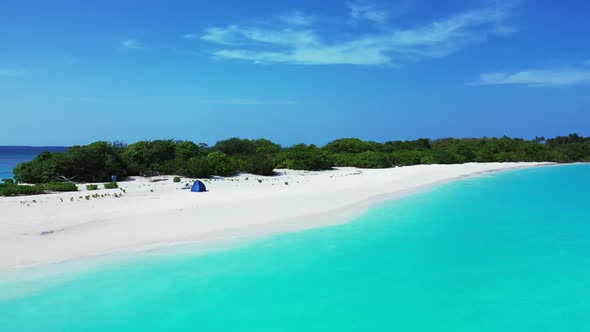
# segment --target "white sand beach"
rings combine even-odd
[[[171,176],[157,177],[164,181],[152,182],[146,178],[135,178],[119,183],[120,189],[88,191],[80,184],[80,192],[0,198],[0,270],[65,261],[82,257],[175,243],[206,241],[219,241],[248,236],[255,236],[322,226],[351,220],[374,202],[399,197],[430,188],[434,185],[461,178],[510,169],[543,165],[548,163],[472,163],[459,165],[423,165],[385,169],[338,168],[330,171],[314,172],[278,170],[279,176],[267,177],[245,174],[236,177],[205,180],[208,192],[196,193],[181,189],[190,179],[184,179],[179,183],[174,183]],[[87,195],[99,196],[87,199]],[[123,196],[115,198],[114,193]]]

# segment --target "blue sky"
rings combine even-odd
[[[210,143],[232,136],[251,138],[266,137],[285,145],[302,142],[322,144],[339,137],[357,137],[378,141],[424,137],[549,136],[574,132],[590,136],[590,44],[588,40],[590,3],[586,1],[437,1],[415,0],[381,1],[145,1],[134,0],[72,1],[3,0],[0,6],[0,145],[62,145],[83,144],[97,140],[187,139]]]

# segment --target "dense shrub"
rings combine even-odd
[[[84,182],[105,181],[109,179],[112,175],[116,175],[120,178],[124,178],[124,164],[118,154],[118,151],[110,144],[106,142],[97,142],[84,146],[76,146],[68,148],[65,153],[59,153],[43,152],[32,161],[19,164],[14,170],[15,179],[19,182],[30,183],[45,183],[57,181],[67,178],[77,181]]]
[[[58,152],[54,153],[48,152],[41,152],[36,158],[29,162],[25,162],[18,164],[16,168],[13,171],[14,177],[17,182],[24,183],[41,183],[55,181],[60,171],[64,164],[64,154]]]
[[[256,148],[256,154],[260,154],[272,157],[277,154],[281,150],[281,146],[278,144],[274,143],[269,140],[261,138],[262,139],[253,140],[253,142]]]
[[[229,159],[226,164],[227,169],[221,170],[215,164],[211,164],[212,173],[216,175],[227,174],[234,174],[238,171],[243,171],[255,174],[266,175],[272,175],[275,164],[273,159],[274,155],[280,151],[280,145],[274,143],[265,139],[252,140],[235,138],[231,138],[226,140],[220,141],[212,148],[211,156],[218,152],[224,153]]]
[[[64,155],[63,162],[59,168],[59,175],[61,175],[79,182],[91,182],[108,181],[114,174],[119,178],[124,178],[124,164],[116,149],[110,144],[106,142],[96,142],[85,146],[75,146],[68,149]]]
[[[211,177],[211,171],[207,159],[203,157],[204,158],[198,157],[193,157],[179,170],[179,174],[191,178],[207,178]]]
[[[177,176],[176,175],[173,179],[174,184],[175,183],[177,183],[181,182],[181,178]]]
[[[76,191],[78,190],[77,185],[71,182],[62,182],[60,183],[47,183],[40,185],[44,190],[48,191],[61,192],[65,192]]]
[[[406,166],[420,164],[422,159],[425,158],[430,157],[430,154],[424,151],[416,150],[401,150],[395,151],[387,155],[388,158],[392,165],[399,166]]]
[[[269,156],[263,155],[254,155],[247,160],[245,166],[242,170],[253,174],[262,175],[266,175],[266,176],[274,174],[275,163],[273,159]]]
[[[392,166],[392,164],[383,152],[366,151],[356,156],[357,162],[357,167],[366,168],[388,168]]]
[[[385,168],[393,166],[389,160],[384,153],[380,152],[370,151],[366,151],[361,153],[356,154],[348,153],[340,153],[332,155],[332,158],[334,161],[335,166],[348,167],[371,168]]]
[[[65,152],[42,152],[32,161],[19,164],[13,171],[15,180],[19,183],[39,184],[65,181],[86,182],[108,182],[113,174],[122,179],[129,175],[160,174],[176,174],[194,178],[198,177],[205,178],[212,175],[233,176],[240,170],[262,175],[270,175],[275,167],[304,170],[321,170],[328,169],[335,165],[374,168],[438,163],[449,164],[473,162],[542,161],[567,162],[590,161],[590,138],[573,134],[548,139],[537,137],[532,140],[505,137],[495,138],[475,138],[457,139],[449,138],[433,140],[423,138],[410,141],[391,141],[380,143],[351,138],[340,139],[330,142],[320,149],[314,145],[300,144],[285,148],[266,139],[249,140],[236,138],[220,141],[210,149],[204,143],[197,144],[187,141],[159,140],[138,142],[133,144],[97,142],[84,146],[69,147]],[[11,193],[20,191],[36,191],[29,188],[6,189]]]
[[[302,170],[323,170],[332,168],[334,165],[332,160],[327,153],[313,145],[308,146],[304,144],[299,144],[286,149],[277,154],[275,158],[276,166],[278,168],[284,168]]]
[[[419,151],[431,149],[431,140],[427,138],[421,138],[416,140],[410,141],[389,141],[382,144],[380,148],[381,152],[390,153],[395,151],[408,150],[419,150]]]
[[[363,141],[357,138],[344,138],[342,139],[334,140],[326,145],[323,149],[333,154],[346,153],[355,154],[363,152],[380,150],[381,144],[375,142],[367,141]]]
[[[41,187],[36,185],[26,185],[4,184],[0,184],[0,196],[7,196],[28,195],[43,194],[45,190]]]
[[[96,190],[98,189],[98,185],[90,184],[91,185],[86,185],[86,189],[90,191]]]
[[[233,138],[222,140],[223,141],[218,141],[213,148],[214,152],[215,151],[221,152],[227,155],[251,155],[256,153],[256,144],[252,141],[247,139]]]
[[[104,186],[105,189],[114,189],[118,188],[118,183],[116,182],[108,182],[110,183],[105,183]]]
[[[206,158],[212,175],[225,176],[233,176],[238,172],[238,168],[235,162],[224,153],[219,151],[208,154]]]
[[[197,157],[201,155],[201,149],[198,145],[193,142],[189,141],[180,141],[176,142],[175,151],[175,157],[178,161],[182,162],[186,162],[192,158]]]

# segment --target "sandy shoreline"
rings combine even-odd
[[[173,183],[170,177],[161,177],[167,181],[152,182],[144,178],[136,178],[131,181],[119,182],[122,189],[110,190],[86,191],[82,185],[79,192],[35,196],[0,198],[0,271],[36,265],[60,262],[83,257],[176,243],[188,243],[198,241],[218,241],[224,239],[263,235],[323,226],[347,221],[362,213],[371,204],[408,195],[445,182],[491,172],[542,165],[547,163],[473,163],[458,165],[423,165],[386,169],[366,169],[344,168],[320,172],[278,170],[280,175],[269,177],[244,174],[237,177],[205,180],[209,193],[193,193],[180,189],[189,180],[185,179],[180,183]],[[100,197],[85,197],[96,194]],[[115,199],[115,193],[122,196]]]

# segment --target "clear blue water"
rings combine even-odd
[[[66,147],[39,147],[17,146],[0,146],[0,180],[4,178],[13,178],[13,170],[19,163],[32,160],[40,153],[44,151],[57,152],[61,152],[65,151]]]
[[[514,171],[455,182],[433,191],[377,206],[354,222],[343,225],[270,237],[230,250],[200,254],[142,257],[69,275],[59,283],[48,284],[48,279],[37,281],[38,290],[0,300],[0,331],[367,331],[538,331],[590,331],[590,215],[589,211],[590,165],[572,165]],[[17,292],[26,284],[12,281],[0,284],[0,293]]]

